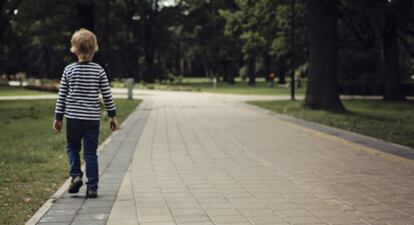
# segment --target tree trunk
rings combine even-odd
[[[223,80],[223,82],[227,82],[227,84],[232,85],[235,83],[233,72],[231,68],[232,64],[232,61],[226,58],[223,58],[221,61],[221,68]]]
[[[272,73],[271,62],[271,56],[267,54],[265,54],[264,57],[264,69],[265,77],[268,78],[270,77],[268,76]]]
[[[396,101],[401,100],[405,100],[405,98],[401,84],[400,79],[399,57],[399,53],[397,41],[397,34],[395,21],[389,15],[386,19],[385,27],[382,34],[383,53],[384,55],[383,59],[384,67],[384,86],[385,90],[383,98],[385,100],[391,100]]]
[[[278,80],[278,84],[282,85],[286,84],[286,64],[284,63],[280,63],[280,66],[278,67],[277,74]]]
[[[248,61],[248,76],[249,78],[248,85],[255,86],[256,84],[256,61],[254,57],[250,57]]]
[[[229,85],[233,85],[235,84],[235,80],[234,73],[235,75],[234,68],[234,62],[235,61],[232,60],[228,61],[226,73],[227,73],[227,82]]]
[[[156,45],[156,37],[154,36],[154,32],[156,28],[157,24],[158,2],[158,0],[151,0],[146,7],[145,18],[144,48],[146,65],[146,69],[144,73],[143,80],[148,83],[154,83],[156,75],[155,67]]]
[[[194,75],[193,71],[192,60],[193,59],[188,59],[187,62],[188,67],[187,68],[187,72],[189,76]]]
[[[184,75],[185,67],[185,60],[184,59],[180,59],[179,62],[180,66],[179,75],[182,76]]]
[[[79,2],[75,4],[75,5],[77,13],[78,23],[78,28],[85,28],[93,32],[95,31],[95,8],[93,3],[92,2],[90,3]]]
[[[105,25],[104,44],[105,48],[104,49],[104,68],[107,74],[112,74],[110,70],[111,69],[113,69],[110,66],[110,56],[111,58],[110,49],[110,33],[111,35],[110,26],[110,4],[109,0],[105,0]]]
[[[343,111],[344,108],[340,99],[339,98],[339,91],[337,78],[338,50],[337,44],[338,40],[337,27],[337,0],[313,0],[307,1],[308,13],[309,50],[310,51],[309,66],[309,76],[305,100],[305,107],[313,109],[321,109],[333,111]]]
[[[177,41],[176,45],[176,49],[174,61],[174,73],[177,75],[181,75],[181,67],[180,63],[181,55],[181,46],[179,41]]]

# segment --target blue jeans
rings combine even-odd
[[[87,185],[89,189],[93,190],[97,190],[98,186],[99,177],[98,166],[98,159],[97,152],[99,133],[99,121],[90,120],[68,119],[67,117],[67,123],[66,127],[67,131],[67,153],[69,161],[70,170],[69,173],[71,177],[83,176],[83,172],[81,170],[80,152],[81,148],[81,141],[83,141],[83,150],[84,160],[86,164],[86,176],[88,180]]]

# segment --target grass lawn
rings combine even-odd
[[[1,86],[0,84],[0,96],[10,96],[29,95],[40,95],[55,94],[51,92],[46,92],[33,90],[29,90],[22,87],[5,86]]]
[[[186,91],[203,92],[216,93],[235,94],[258,95],[290,95],[290,89],[288,86],[284,87],[278,87],[276,81],[274,88],[269,88],[268,83],[265,82],[264,78],[257,78],[257,86],[250,86],[237,77],[236,84],[232,85],[226,83],[220,82],[214,88],[209,78],[184,78],[182,82],[177,84],[163,83],[147,84],[145,85],[141,84],[135,85],[136,88],[141,89],[167,90],[180,91]],[[117,87],[125,87],[124,83],[116,82],[112,82],[112,86],[113,85]],[[305,88],[299,88],[296,93],[299,95],[303,95],[305,92]],[[301,85],[304,87],[305,84]]]
[[[51,126],[54,115],[55,100],[32,100],[28,101],[2,101],[0,104],[0,179],[0,224],[23,224],[29,217],[33,213],[59,188],[67,177],[67,163],[65,149],[65,131],[58,135],[53,134]],[[136,107],[140,101],[132,101],[116,99],[119,122],[122,122]],[[102,118],[101,124],[100,143],[111,133],[108,124]]]
[[[310,121],[312,121],[350,131],[381,139],[414,148],[414,102],[391,102],[359,100],[342,101],[349,112],[340,114],[324,111],[309,110],[302,108],[303,102],[299,101],[294,102],[286,101],[263,101],[249,102],[252,104],[280,113]]]
[[[198,83],[185,83],[180,85],[176,85],[175,87],[191,88],[193,90],[204,92],[214,93],[235,94],[258,95],[290,95],[290,87],[277,87],[276,82],[274,88],[269,88],[268,83],[262,81],[258,81],[256,86],[250,86],[245,83],[239,82],[233,85],[229,85],[226,83],[219,83],[214,88],[210,82]],[[303,95],[304,93],[304,88],[296,90],[296,94]],[[169,87],[174,88],[174,85]]]

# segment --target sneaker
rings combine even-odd
[[[86,196],[88,198],[97,198],[98,196],[97,190],[95,190],[87,189]]]
[[[78,193],[80,188],[83,184],[82,178],[79,176],[72,178],[71,183],[69,187],[69,188],[68,192],[72,194]]]

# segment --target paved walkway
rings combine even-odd
[[[263,110],[259,110],[241,101],[254,99],[238,96],[171,92],[152,92],[141,95],[145,100],[126,127],[115,137],[115,143],[109,142],[106,152],[111,152],[116,148],[118,153],[111,153],[112,157],[107,157],[102,153],[107,162],[104,166],[108,169],[102,173],[101,197],[97,199],[72,198],[65,196],[57,201],[58,205],[77,205],[71,212],[63,206],[50,210],[39,224],[98,224],[121,225],[135,224],[146,225],[186,225],[267,224],[278,225],[297,224],[320,225],[324,224],[381,225],[414,224],[414,163],[409,160],[404,160],[343,139],[289,122]],[[55,220],[65,213],[69,215],[67,219]],[[125,137],[128,144],[120,145]]]

